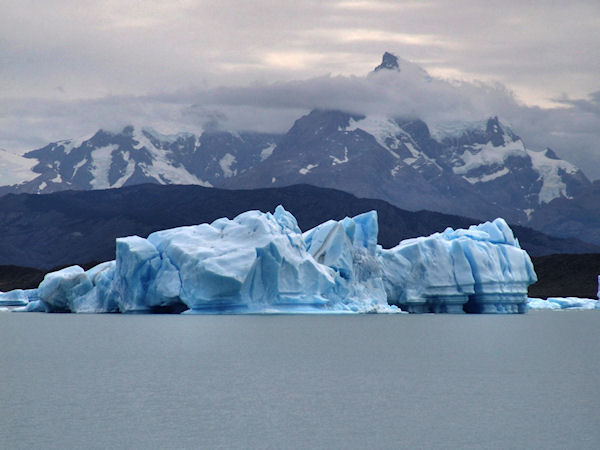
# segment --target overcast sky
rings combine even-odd
[[[582,167],[590,177],[600,179],[600,1],[453,0],[445,1],[182,0],[157,1],[3,0],[0,4],[0,147],[13,151],[28,150],[52,140],[82,136],[102,127],[117,127],[129,122],[153,126],[162,132],[193,131],[215,125],[284,132],[299,115],[314,107],[333,107],[368,113],[414,113],[432,121],[485,119],[485,115],[497,114],[509,122],[531,148],[553,147],[559,155]],[[407,63],[403,79],[367,76],[387,50],[425,69],[435,80],[424,84],[417,68]]]

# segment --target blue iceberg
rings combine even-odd
[[[8,292],[0,292],[0,307],[26,306],[29,302],[39,300],[37,289],[30,289],[26,290],[20,289],[16,289]]]
[[[538,298],[528,298],[528,305],[530,309],[561,310],[589,310],[593,309],[600,310],[600,301],[593,299],[570,297],[550,297],[545,300]]]
[[[438,313],[456,313],[463,312],[463,306],[475,292],[472,268],[459,242],[446,239],[440,234],[430,236],[406,240],[390,250],[380,250],[380,256],[384,273],[384,280],[388,301],[408,312],[419,313],[429,312]]]
[[[158,231],[144,238],[135,235],[116,239],[116,258],[85,271],[77,265],[47,274],[37,290],[1,294],[19,299],[23,311],[95,313],[177,313],[204,314],[227,313],[333,313],[414,312],[525,312],[527,308],[527,286],[537,280],[529,256],[519,246],[507,224],[501,219],[464,230],[448,230],[430,236],[406,240],[386,251],[377,245],[378,225],[375,210],[338,221],[330,220],[302,234],[292,214],[279,205],[274,212],[247,211],[232,219],[220,218],[211,223]]]
[[[383,281],[383,270],[379,257],[380,249],[377,244],[378,227],[377,214],[374,210],[351,218],[347,217],[340,221],[330,220],[306,232],[302,235],[307,252],[320,264],[326,266],[334,271],[336,285],[335,294],[340,307],[356,312],[385,312],[396,311],[395,306],[390,308]]]
[[[510,228],[502,218],[463,230],[446,229],[443,233],[436,233],[431,236],[405,240],[390,250],[379,250],[385,275],[384,280],[389,303],[394,304],[410,312],[450,312],[495,313],[523,313],[527,311],[527,287],[538,280],[529,255],[521,249]]]
[[[140,257],[139,262],[147,266],[138,280],[134,274],[122,273],[118,269],[133,258],[119,253],[119,241],[117,245],[117,270],[122,284],[134,280],[132,286],[147,295],[141,303],[149,306],[159,304],[164,306],[174,301],[181,301],[193,312],[263,312],[267,310],[284,311],[292,307],[307,311],[333,306],[336,284],[333,270],[316,262],[306,251],[304,242],[294,217],[279,206],[274,214],[251,211],[241,214],[232,220],[221,218],[212,223],[157,232],[150,235],[145,245],[154,249],[155,254]]]

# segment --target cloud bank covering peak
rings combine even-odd
[[[534,148],[552,147],[559,155],[584,168],[590,177],[600,177],[596,143],[600,141],[598,117],[600,58],[600,3],[596,0],[559,0],[532,2],[497,0],[482,1],[464,0],[333,0],[329,1],[255,0],[147,0],[143,2],[55,0],[42,2],[4,0],[0,18],[0,148],[21,152],[55,140],[93,133],[98,127],[115,128],[131,122],[152,126],[165,132],[188,131],[217,127],[284,131],[299,115],[314,107],[345,109],[364,113],[421,115],[426,121],[481,120],[490,115],[501,115]],[[401,78],[387,74],[369,75],[385,50],[418,64],[419,68],[401,60]],[[421,68],[428,72],[430,80],[423,83]]]

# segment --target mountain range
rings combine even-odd
[[[581,238],[600,245],[600,216],[595,205],[600,204],[600,187],[590,181],[579,168],[559,158],[552,150],[532,151],[506,122],[496,117],[483,118],[478,122],[430,124],[416,117],[391,117],[318,109],[301,116],[285,134],[270,134],[250,132],[206,131],[198,135],[187,133],[164,135],[151,129],[129,125],[118,131],[101,130],[84,139],[59,141],[29,152],[20,157],[0,152],[0,177],[9,181],[0,186],[0,195],[8,193],[48,193],[65,190],[89,190],[124,187],[144,183],[169,184],[190,184],[231,189],[251,189],[305,184],[342,190],[361,197],[382,199],[398,207],[414,211],[423,209],[487,220],[500,216],[510,222],[529,226],[557,236]],[[386,53],[376,71],[399,71],[403,69],[394,55]]]

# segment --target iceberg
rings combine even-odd
[[[74,304],[80,296],[82,296],[92,289],[92,284],[89,278],[83,269],[78,266],[71,266],[58,271],[47,274],[39,285],[38,290],[39,297],[52,311],[59,312],[68,312],[75,311]]]
[[[357,312],[369,311],[374,312],[387,312],[395,310],[395,305],[390,308],[383,281],[383,271],[378,255],[379,249],[377,245],[378,225],[377,214],[374,210],[351,218],[347,217],[340,221],[330,220],[302,234],[307,251],[317,262],[330,268],[335,272],[336,287],[335,291],[340,303],[350,310]]]
[[[155,249],[156,254],[146,259],[144,264],[156,266],[155,276],[140,279],[135,285],[140,286],[146,294],[145,305],[160,304],[164,306],[173,301],[183,302],[192,313],[213,312],[282,312],[295,308],[305,311],[334,308],[338,299],[335,293],[335,273],[331,268],[318,263],[308,254],[295,218],[282,207],[278,207],[274,214],[251,211],[241,214],[232,220],[223,218],[212,223],[157,232],[150,235],[146,242]],[[127,274],[119,274],[118,278],[126,281],[133,278]],[[129,258],[120,258],[117,250],[117,267]],[[166,285],[160,282],[160,278],[171,281]],[[142,284],[147,280],[147,290]]]
[[[389,302],[411,312],[523,313],[527,311],[527,287],[538,280],[529,255],[521,249],[511,230],[504,220],[500,219],[471,227],[467,230],[447,228],[443,233],[436,233],[430,236],[405,240],[392,249],[379,251],[385,276],[384,281]]]
[[[232,219],[220,218],[214,222],[159,231],[146,237],[130,236],[116,239],[116,258],[85,271],[77,265],[47,274],[36,290],[0,294],[0,300],[18,302],[21,311],[95,313],[176,313],[201,314],[242,313],[351,313],[390,312],[525,312],[527,308],[527,286],[537,279],[529,256],[520,247],[508,225],[501,219],[471,227],[467,230],[447,230],[430,236],[405,240],[388,251],[377,244],[378,227],[377,213],[373,211],[337,221],[330,220],[302,234],[294,216],[279,205],[274,212],[247,211]]]
[[[535,309],[542,310],[540,309],[557,310],[589,310],[593,309],[600,310],[600,301],[593,299],[570,297],[550,297],[545,300],[538,298],[528,298],[528,305],[530,309]]]
[[[47,304],[41,300],[32,301],[25,306],[22,306],[13,310],[13,311],[18,312],[42,312],[46,313],[53,312]]]
[[[474,294],[474,280],[471,267],[459,243],[444,239],[440,235],[411,239],[402,242],[391,250],[380,250],[380,256],[385,276],[384,281],[389,303],[396,305],[409,312],[416,313],[432,312],[437,313],[456,313],[463,312],[463,305],[467,303],[470,295]]]
[[[23,310],[34,311],[94,313],[103,312],[144,313],[166,312],[175,313],[292,313],[398,312],[398,308],[388,305],[377,255],[377,214],[372,212],[338,222],[330,221],[302,235],[294,216],[279,205],[273,214],[256,211],[245,212],[233,219],[221,218],[210,224],[182,227],[152,233],[146,238],[132,236],[116,239],[116,259],[99,265],[87,271],[76,265],[48,274],[37,289],[39,301],[29,303]]]
[[[8,292],[0,292],[0,307],[24,306],[28,305],[29,302],[39,300],[37,289],[30,289],[26,290],[20,289],[16,289]]]
[[[469,297],[469,302],[464,306],[467,312],[501,313],[506,312],[524,313],[527,309],[527,290],[529,285],[534,283],[538,280],[528,253],[521,249],[518,240],[514,238],[512,231],[505,221],[501,218],[476,226],[472,226],[464,233],[462,229],[457,232],[449,229],[444,232],[446,239],[457,240],[463,249],[472,269],[475,282],[474,287],[475,293]]]

